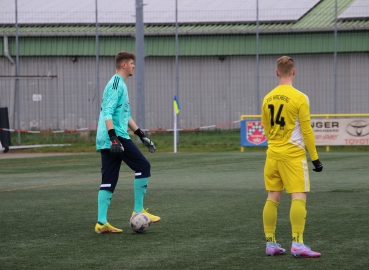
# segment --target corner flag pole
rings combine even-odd
[[[175,3],[175,67],[176,79],[175,77],[176,86],[174,100],[174,153],[177,153],[177,135],[179,136],[179,134],[177,134],[177,113],[178,114],[180,110],[180,106],[177,98],[179,90],[179,75],[178,60],[178,56],[179,52],[178,49],[179,45],[178,38],[178,0],[176,0]]]
[[[176,109],[174,106],[174,153],[177,153],[177,118]]]
[[[177,151],[177,115],[180,111],[181,109],[180,104],[177,97],[178,96],[174,96],[173,104],[174,112],[174,153],[178,152]]]

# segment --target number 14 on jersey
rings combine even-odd
[[[270,121],[272,128],[275,124],[280,125],[280,129],[283,130],[286,123],[285,124],[284,117],[280,115],[282,115],[283,107],[284,105],[282,104],[279,106],[278,111],[275,117],[275,110],[274,105],[270,104],[269,103],[268,108],[270,111],[270,116],[271,114]]]

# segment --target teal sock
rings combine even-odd
[[[145,197],[148,182],[148,178],[136,178],[134,181],[134,212],[141,212],[144,208],[144,195]]]
[[[112,192],[107,190],[99,190],[98,197],[98,222],[102,223],[100,224],[105,224],[107,221],[107,216],[108,210],[112,196]]]

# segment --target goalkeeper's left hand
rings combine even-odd
[[[323,169],[323,165],[320,161],[319,159],[312,161],[313,164],[315,168],[312,170],[316,172],[321,172]]]
[[[144,145],[147,146],[150,153],[154,153],[156,149],[156,148],[154,144],[149,137],[146,136],[143,131],[138,128],[135,132],[134,130],[134,134],[138,136]]]

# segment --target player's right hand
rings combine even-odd
[[[124,149],[123,145],[121,143],[116,136],[111,136],[110,139],[110,155],[114,156],[118,156],[123,153]]]
[[[315,169],[312,170],[316,172],[321,172],[323,169],[323,165],[319,160],[318,158],[317,160],[313,161],[312,162],[315,168]]]

